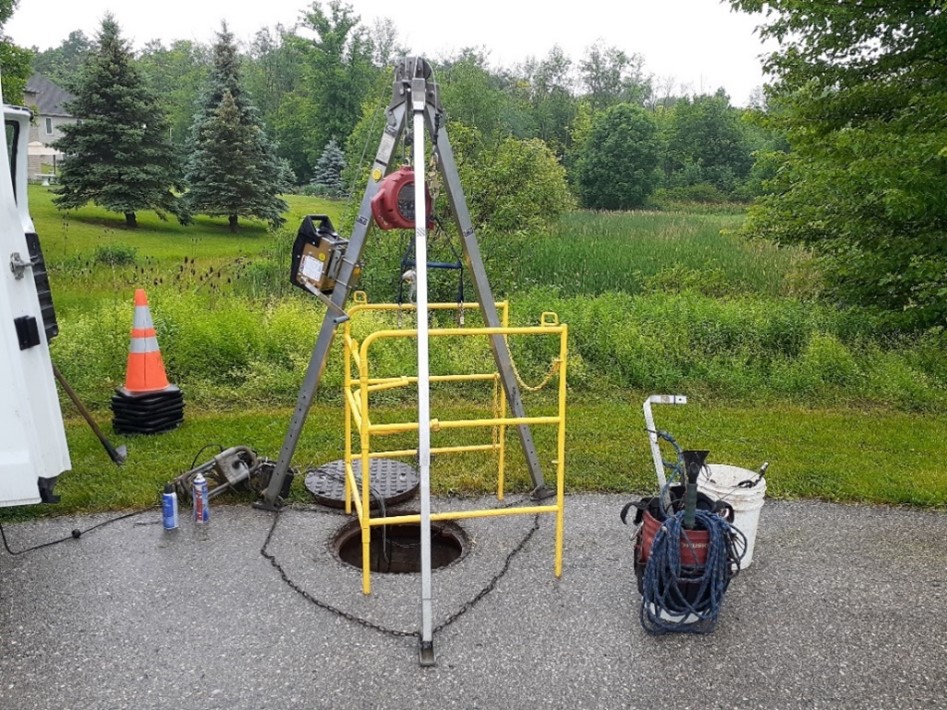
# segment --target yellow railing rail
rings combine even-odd
[[[488,428],[494,430],[492,443],[434,447],[431,454],[493,451],[497,458],[497,498],[502,501],[505,495],[506,427],[521,425],[555,426],[557,430],[554,464],[556,468],[555,502],[551,504],[431,513],[431,521],[438,521],[529,514],[555,514],[554,574],[561,577],[563,543],[566,400],[567,328],[554,313],[543,313],[540,326],[508,326],[508,303],[496,303],[502,325],[498,327],[470,327],[433,328],[428,331],[431,338],[460,337],[523,336],[558,337],[560,350],[545,381],[558,376],[558,406],[555,416],[508,416],[506,396],[497,372],[430,375],[431,383],[493,382],[493,416],[475,419],[444,420],[431,418],[431,431]],[[351,514],[353,502],[361,528],[363,593],[371,593],[370,568],[371,528],[386,525],[418,523],[421,517],[416,514],[371,517],[370,505],[370,475],[362,475],[360,483],[355,475],[353,462],[359,459],[362,472],[370,472],[370,461],[375,458],[417,456],[417,448],[371,450],[372,437],[418,431],[418,421],[372,423],[369,416],[370,394],[417,384],[415,376],[371,376],[369,364],[371,347],[387,339],[417,338],[416,329],[385,329],[372,332],[358,342],[351,334],[352,322],[358,314],[368,311],[392,312],[417,310],[414,305],[369,304],[363,293],[357,293],[344,326],[345,454],[345,511]],[[479,310],[479,304],[431,303],[430,310]],[[358,432],[358,452],[353,451],[353,435]]]

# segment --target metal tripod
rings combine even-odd
[[[429,64],[421,57],[406,57],[396,66],[391,103],[387,109],[387,122],[378,148],[356,220],[329,301],[329,307],[319,333],[298,397],[296,406],[268,487],[257,507],[276,511],[283,505],[280,496],[289,467],[307,416],[317,390],[329,349],[337,326],[348,318],[343,308],[353,285],[352,280],[362,253],[371,220],[371,202],[390,167],[395,149],[405,129],[409,111],[413,114],[417,141],[420,126],[424,126],[431,139],[436,160],[461,237],[464,259],[470,272],[484,319],[489,328],[501,325],[459,178],[453,154],[444,124],[445,118]],[[526,416],[506,340],[503,335],[491,335],[490,342],[498,372],[514,417],[522,418]],[[533,486],[532,498],[541,499],[553,496],[556,492],[546,486],[529,426],[522,424],[516,426]],[[422,646],[422,664],[425,649],[430,650],[429,659],[433,663],[429,595],[423,595]],[[423,185],[423,164],[415,167],[417,182]],[[424,196],[416,200],[416,210],[423,214]],[[426,259],[415,266],[419,273],[426,267]],[[419,302],[418,322],[426,321]],[[419,227],[420,237],[424,239],[424,228]],[[430,432],[426,427],[419,427],[422,432]],[[422,547],[425,538],[422,524]]]

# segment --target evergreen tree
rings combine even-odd
[[[81,121],[62,127],[64,135],[55,146],[66,154],[60,176],[61,186],[53,202],[61,209],[79,208],[90,201],[111,211],[125,214],[127,227],[137,227],[136,211],[152,208],[163,220],[166,211],[174,214],[183,222],[187,220],[170,188],[174,181],[173,151],[169,141],[167,120],[154,93],[147,87],[132,60],[131,52],[111,14],[106,14],[96,40],[96,46],[83,67],[76,86],[76,99],[66,107]]]
[[[243,91],[238,57],[234,38],[224,23],[213,50],[213,66],[202,100],[202,106],[195,117],[191,130],[186,178],[189,187],[184,200],[190,212],[216,216],[227,216],[231,231],[237,231],[239,216],[263,219],[276,228],[285,221],[282,215],[289,207],[278,195],[289,188],[288,170],[278,158],[275,147],[265,133],[258,112]]]
[[[328,142],[314,168],[314,174],[311,184],[318,188],[319,192],[328,196],[337,197],[344,193],[344,184],[341,176],[346,164],[344,154],[334,137]]]

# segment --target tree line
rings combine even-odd
[[[747,200],[758,192],[760,178],[752,172],[754,151],[773,145],[774,135],[746,120],[751,111],[733,107],[724,92],[691,98],[676,92],[673,81],[659,81],[645,73],[643,57],[618,48],[593,46],[576,62],[555,46],[543,58],[533,58],[513,67],[492,67],[485,52],[468,48],[432,61],[449,122],[475,130],[486,147],[494,147],[508,138],[543,140],[563,166],[572,188],[586,206],[616,209],[640,206],[656,187],[680,197],[723,200]],[[262,124],[298,185],[324,185],[319,165],[328,149],[341,148],[346,164],[358,166],[372,136],[356,130],[365,118],[377,121],[389,98],[393,62],[405,53],[390,19],[366,27],[350,5],[334,0],[325,4],[316,2],[302,12],[297,27],[260,28],[250,43],[238,50],[245,94],[258,111]],[[167,45],[156,39],[134,54],[133,61],[167,113],[170,139],[179,151],[186,151],[194,112],[213,65],[213,48],[188,40],[176,40]],[[643,125],[649,146],[635,156],[647,162],[629,166],[619,184],[628,184],[627,176],[639,176],[629,190],[603,196],[597,183],[603,166],[586,139],[609,129],[620,131],[612,140],[620,141],[629,121],[603,118],[605,113],[618,105],[635,107],[635,122]],[[32,68],[75,92],[84,62],[95,50],[95,41],[77,29],[57,47],[36,53]]]
[[[647,204],[657,193],[678,200],[754,200],[743,229],[745,235],[810,248],[819,258],[823,295],[840,304],[882,309],[897,327],[943,329],[947,322],[947,17],[941,1],[729,0],[734,10],[766,14],[759,32],[779,44],[764,64],[772,80],[748,109],[734,108],[723,91],[694,97],[645,73],[643,57],[614,47],[592,47],[577,62],[557,48],[514,67],[491,67],[484,52],[469,48],[432,61],[474,218],[509,231],[531,229],[573,203],[597,209],[627,209]],[[248,45],[233,51],[242,72],[241,95],[281,165],[278,180],[331,194],[359,185],[359,171],[374,150],[390,88],[390,66],[403,52],[391,20],[365,27],[350,6],[336,0],[306,8],[297,27],[262,28]],[[167,138],[179,155],[193,156],[195,106],[200,106],[216,60],[215,48],[180,39],[169,46],[154,41],[130,58],[167,118]],[[56,48],[34,54],[32,68],[77,91],[85,58],[96,51],[96,43],[77,31]],[[5,92],[21,90],[31,53],[0,41]],[[16,0],[0,0],[0,25],[10,16]]]

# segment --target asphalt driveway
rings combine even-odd
[[[120,521],[73,540],[15,557],[0,549],[0,707],[5,709],[374,708],[947,708],[947,513],[897,508],[767,501],[762,512],[753,565],[732,582],[714,634],[649,637],[637,622],[640,599],[633,582],[630,531],[617,518],[626,496],[578,495],[567,497],[564,575],[553,577],[553,520],[545,515],[532,535],[533,516],[464,521],[470,548],[464,560],[434,573],[435,621],[436,668],[419,668],[415,632],[420,623],[418,575],[373,574],[373,595],[361,595],[359,570],[340,563],[328,541],[345,521],[335,510],[295,507],[275,516],[246,507],[215,507],[210,525],[163,532],[158,510]],[[12,549],[20,549],[96,524],[109,516],[57,518],[4,526]],[[484,501],[435,500],[432,508],[484,506]],[[492,590],[470,604],[498,576]]]

